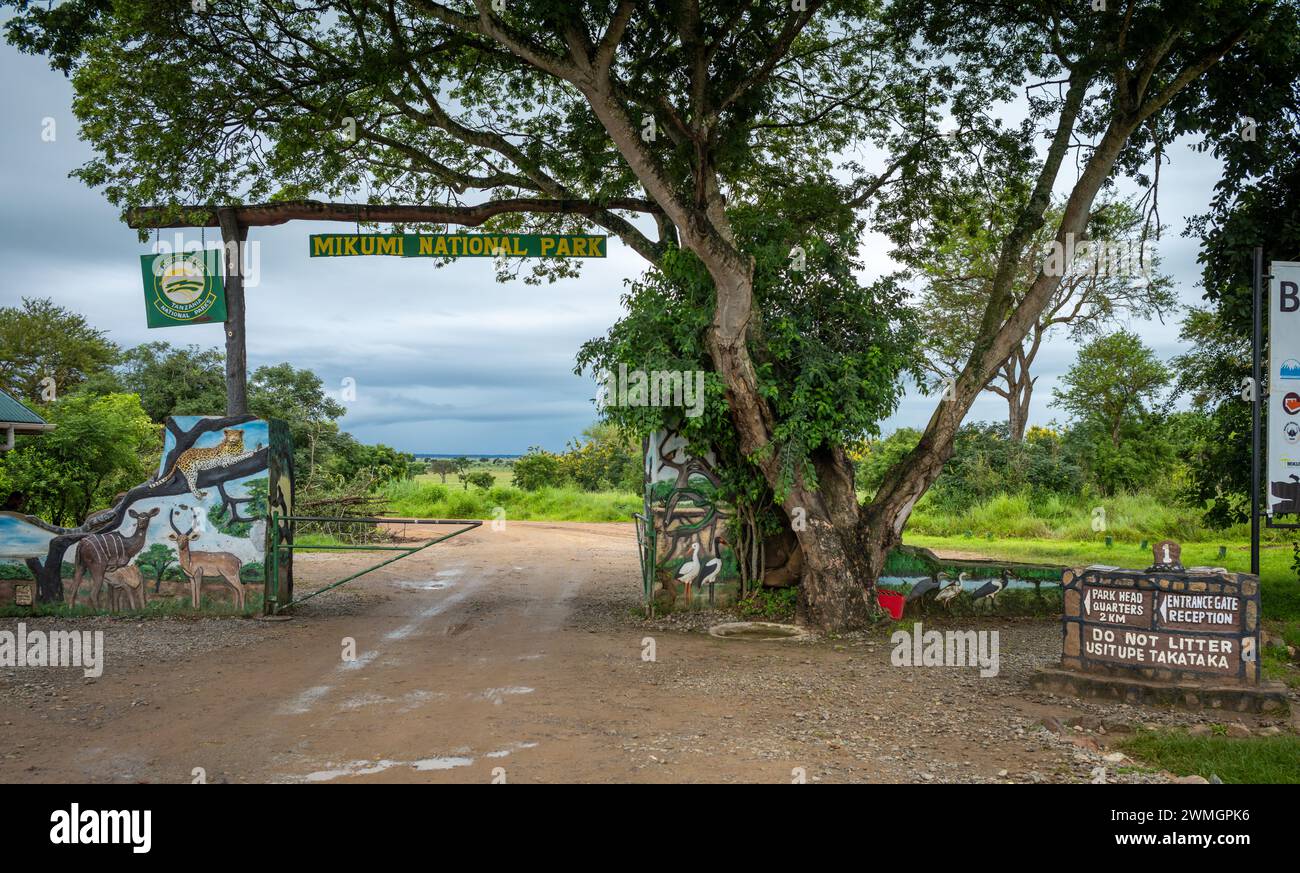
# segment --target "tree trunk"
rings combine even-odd
[[[248,228],[238,224],[235,209],[226,208],[218,211],[223,240],[223,253],[225,268],[224,290],[226,299],[227,317],[225,326],[226,344],[225,366],[226,384],[226,416],[247,415],[247,365],[245,315],[245,300],[243,280],[243,242],[247,238]]]
[[[800,544],[802,563],[798,607],[800,621],[823,629],[841,631],[861,628],[871,624],[878,612],[875,600],[875,584],[878,574],[870,563],[870,554],[854,484],[854,471],[850,460],[841,450],[816,452],[812,459],[818,478],[818,489],[812,492],[802,483],[788,495],[784,505]]]
[[[1028,371],[1023,369],[1019,373],[1017,384],[1011,386],[1008,398],[1009,417],[1008,419],[1010,440],[1015,443],[1022,443],[1027,429],[1027,421],[1034,384],[1034,380],[1028,377]]]

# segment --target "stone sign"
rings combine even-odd
[[[1153,545],[1153,564],[1147,571],[1180,571],[1184,569],[1181,563],[1181,546],[1173,540],[1162,540]]]
[[[1127,676],[1163,682],[1223,682],[1253,685],[1259,684],[1259,577],[1213,568],[1130,570],[1094,566],[1064,573],[1064,641],[1062,668],[1110,676]],[[1167,550],[1157,543],[1157,563],[1178,567],[1178,544]]]

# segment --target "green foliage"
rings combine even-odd
[[[585,429],[583,439],[570,441],[565,452],[560,457],[560,469],[564,478],[586,491],[618,490],[639,493],[642,489],[644,465],[640,443],[627,436],[615,426],[608,424],[597,424]]]
[[[1057,431],[1045,428],[1031,428],[1022,442],[1010,440],[1006,425],[977,422],[965,425],[959,431],[954,444],[954,452],[928,497],[932,505],[950,510],[960,510],[1004,492],[1026,492],[1034,495],[1077,494],[1085,488],[1085,476],[1078,455]],[[911,439],[910,435],[890,450],[898,454]]]
[[[856,460],[856,483],[858,488],[865,491],[868,497],[874,493],[883,480],[886,473],[906,455],[916,447],[921,437],[921,432],[914,428],[904,427],[895,431],[887,437],[865,441]]]
[[[249,519],[258,519],[267,517],[269,504],[269,478],[260,478],[247,481],[243,486],[247,492],[244,496],[249,498],[249,502],[240,504],[239,516]],[[252,521],[232,521],[231,513],[222,502],[208,507],[207,513],[208,521],[220,532],[239,538],[247,537],[253,525]]]
[[[737,603],[737,611],[741,617],[747,620],[756,620],[776,622],[789,622],[795,619],[798,591],[797,587],[791,586],[782,588],[759,588],[750,595]]]
[[[115,390],[139,395],[143,407],[153,421],[161,423],[171,415],[210,415],[225,409],[224,354],[218,349],[202,349],[197,346],[174,348],[164,342],[150,342],[130,349],[123,354],[121,362],[111,377],[92,382],[91,386],[98,391]]]
[[[321,379],[311,371],[295,368],[289,363],[258,367],[251,376],[248,386],[248,403],[250,412],[263,419],[280,418],[287,422],[294,447],[295,469],[300,476],[310,479],[337,448],[351,438],[341,434],[336,420],[346,414],[346,408],[325,393]]]
[[[8,560],[0,560],[0,579],[7,580],[33,580],[32,574],[25,564]]]
[[[0,388],[19,400],[31,404],[44,402],[52,396],[42,388],[42,379],[53,378],[54,397],[72,392],[89,378],[104,376],[117,358],[119,349],[99,331],[92,328],[83,316],[54,304],[51,299],[24,298],[19,307],[0,307]]]
[[[1194,737],[1180,731],[1143,731],[1119,742],[1120,748],[1132,757],[1180,776],[1199,775],[1207,779],[1215,775],[1227,784],[1300,784],[1300,737],[1288,734],[1269,737],[1232,738],[1217,735]]]
[[[1061,379],[1064,389],[1054,389],[1054,404],[1073,414],[1078,419],[1097,422],[1104,426],[1116,447],[1122,442],[1121,430],[1128,421],[1148,415],[1158,402],[1160,393],[1170,382],[1170,373],[1136,334],[1122,330],[1091,341],[1081,349],[1075,363]]]
[[[401,452],[383,444],[367,445],[358,442],[346,433],[341,435],[337,445],[328,461],[329,470],[348,480],[366,474],[377,487],[389,482],[413,477],[414,455]]]
[[[1218,526],[1239,523],[1249,518],[1249,485],[1251,434],[1251,404],[1242,397],[1242,383],[1252,372],[1252,356],[1249,335],[1232,329],[1228,321],[1215,310],[1192,309],[1183,323],[1180,338],[1193,345],[1190,351],[1173,359],[1173,368],[1179,373],[1178,394],[1189,397],[1196,414],[1182,417],[1183,439],[1177,443],[1180,458],[1189,468],[1188,498],[1206,508],[1206,522]]]
[[[626,522],[643,507],[641,495],[621,492],[586,492],[571,486],[559,487],[546,486],[528,490],[517,487],[494,487],[486,489],[461,490],[434,483],[407,480],[388,484],[379,494],[387,501],[389,511],[396,516],[485,519],[490,520],[498,517],[497,508],[504,509],[506,522],[514,520],[605,522]]]
[[[64,527],[77,525],[94,509],[108,506],[116,494],[143,482],[156,462],[160,430],[146,415],[135,394],[111,394],[97,397],[85,392],[63,396],[41,412],[56,429],[39,435],[19,438],[16,450],[0,454],[0,495],[9,497],[0,502]]]
[[[926,282],[919,306],[931,369],[941,376],[958,372],[974,348],[996,274],[1003,240],[1010,234],[1013,215],[1010,208],[1031,184],[1029,179],[1018,180],[995,199],[978,180],[970,179],[971,191],[953,191],[924,228],[925,245],[918,245],[914,235],[897,252]],[[1065,331],[1074,339],[1086,337],[1126,315],[1147,318],[1171,311],[1177,302],[1171,278],[1160,272],[1158,259],[1144,264],[1150,273],[1144,277],[1131,277],[1117,270],[1099,269],[1107,261],[1082,257],[1066,270],[1059,285],[1020,345],[1018,360],[1029,371],[1043,342],[1056,331]],[[1105,196],[1092,210],[1087,233],[1089,245],[1117,246],[1121,252],[1139,252],[1150,230],[1142,212],[1130,201]],[[1010,307],[1022,301],[1050,252],[1064,212],[1063,201],[1048,209],[1045,220],[1023,249],[1011,289]],[[1005,373],[999,370],[991,384],[1003,382]],[[1014,385],[1002,385],[1004,391],[1014,391]]]
[[[441,481],[445,484],[447,475],[455,473],[457,468],[454,462],[449,459],[434,459],[429,461],[428,466],[428,472],[438,475]]]
[[[1159,407],[1163,391],[1171,381],[1170,371],[1136,335],[1124,330],[1092,340],[1081,349],[1075,363],[1060,380],[1063,387],[1054,389],[1054,404],[1068,410],[1079,422],[1070,434],[1079,457],[1089,469],[1092,478],[1104,493],[1135,487],[1161,473],[1173,459],[1173,449],[1165,435],[1168,424]]]
[[[177,564],[178,558],[177,553],[167,545],[160,543],[154,543],[137,555],[134,563],[145,573],[147,578],[154,581],[154,592],[158,591],[160,584],[169,568]]]
[[[495,478],[490,471],[482,470],[477,470],[465,474],[464,478],[467,485],[471,485],[480,489],[487,489],[492,488],[495,484]]]
[[[862,266],[855,260],[857,224],[847,218],[820,228],[800,226],[773,205],[733,209],[730,216],[743,248],[755,257],[755,302],[761,327],[751,333],[760,391],[772,407],[777,422],[769,450],[779,453],[786,488],[796,472],[816,480],[810,461],[814,454],[845,448],[878,433],[878,423],[892,412],[901,393],[900,371],[916,371],[916,323],[893,276],[864,287],[853,274]],[[585,343],[577,358],[576,372],[609,373],[624,365],[630,370],[704,371],[705,397],[702,415],[691,417],[678,407],[604,405],[602,419],[640,437],[667,427],[681,432],[694,454],[714,453],[725,499],[737,505],[764,506],[774,499],[771,487],[750,460],[742,457],[721,378],[714,372],[706,338],[714,306],[713,284],[699,259],[689,252],[671,250],[636,282],[624,299],[628,312],[605,336]],[[804,270],[795,270],[790,251],[795,243],[804,250]]]
[[[528,491],[533,491],[543,488],[560,486],[565,480],[563,465],[558,455],[534,446],[523,456],[515,460],[513,467],[513,483],[515,487]]]

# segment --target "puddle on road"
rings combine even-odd
[[[283,704],[279,710],[284,714],[304,714],[310,711],[315,702],[322,698],[330,691],[332,686],[326,685],[310,687],[298,695],[294,699]]]
[[[465,757],[435,757],[412,762],[411,766],[418,771],[447,770],[470,765],[474,763],[474,759]]]
[[[317,783],[332,781],[340,778],[378,774],[396,767],[405,767],[419,772],[443,771],[466,767],[475,763],[476,759],[464,754],[431,757],[408,762],[397,761],[389,759],[373,760],[357,760],[344,765],[334,765],[329,769],[312,772],[304,777],[307,782]],[[515,742],[495,751],[487,753],[483,757],[495,759],[507,757],[514,752],[537,747],[537,742]]]
[[[339,710],[356,710],[366,707],[378,705],[401,704],[396,712],[403,713],[410,712],[431,701],[438,699],[445,699],[447,694],[440,692],[435,692],[424,690],[418,690],[403,694],[399,699],[379,694],[370,693],[357,695],[342,701],[339,705]]]
[[[493,752],[487,753],[484,757],[496,759],[507,757],[514,752],[537,747],[539,743],[533,742],[516,742],[502,749]]]
[[[415,590],[422,590],[429,591],[444,590],[450,588],[453,584],[452,582],[443,580],[429,580],[419,581],[397,580],[394,584],[401,588]]]
[[[502,705],[505,696],[521,695],[533,693],[536,689],[525,686],[508,686],[510,687],[490,688],[476,695],[467,695],[473,699],[478,699],[491,702],[495,705]]]
[[[408,767],[418,771],[447,770],[472,765],[475,759],[466,757],[434,757],[411,762],[403,762],[384,759],[377,761],[357,761],[331,769],[313,772],[305,777],[308,782],[325,782],[345,777],[377,774],[395,767]]]

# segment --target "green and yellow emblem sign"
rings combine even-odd
[[[310,257],[366,256],[427,257],[439,258],[480,257],[605,258],[607,239],[605,235],[534,234],[394,234],[375,233],[371,234],[319,234],[310,236]]]
[[[220,263],[221,251],[205,249],[198,251],[174,252],[141,256],[148,328],[153,328],[202,323],[225,322],[227,317]]]

